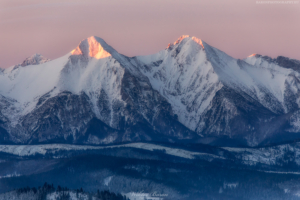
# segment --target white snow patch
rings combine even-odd
[[[190,159],[195,159],[195,156],[203,156],[207,157],[211,159],[224,159],[224,158],[213,154],[189,151],[181,149],[167,147],[159,145],[144,143],[132,143],[128,144],[119,145],[103,146],[98,146],[80,145],[58,144],[35,145],[0,145],[0,152],[3,152],[20,156],[42,155],[44,155],[47,153],[55,153],[61,150],[71,151],[72,150],[93,150],[113,148],[122,148],[120,147],[142,149],[151,151],[156,150],[163,150],[167,154],[183,158]]]
[[[271,171],[259,170],[255,170],[257,171],[267,173],[283,174],[289,174],[300,175],[300,172],[289,172],[275,171]]]
[[[18,174],[16,172],[12,174],[3,175],[5,176],[0,176],[0,179],[6,178],[17,177],[18,177],[22,175]]]
[[[108,186],[111,181],[113,177],[114,176],[110,176],[104,179],[104,185],[107,186]]]

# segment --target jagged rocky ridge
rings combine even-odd
[[[83,41],[72,52],[60,58],[51,61],[41,56],[33,56],[19,65],[3,70],[0,74],[0,143],[16,143],[20,144],[57,142],[68,143],[105,144],[134,141],[200,142],[216,145],[245,146],[256,146],[289,141],[299,139],[300,124],[299,107],[299,72],[300,62],[281,56],[275,59],[259,55],[253,55],[243,60],[235,59],[195,37],[182,36],[175,42],[156,54],[147,56],[127,57],[120,54],[99,37],[91,37]]]

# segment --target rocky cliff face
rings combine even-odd
[[[218,145],[235,145],[255,146],[298,139],[300,130],[299,100],[300,96],[299,90],[300,86],[299,61],[283,57],[274,59],[264,56],[254,55],[243,60],[234,59],[223,52],[194,37],[182,36],[175,42],[156,54],[129,58],[120,54],[100,38],[92,37],[82,41],[72,52],[58,59],[51,61],[39,55],[26,60],[20,65],[3,70],[0,74],[0,142],[5,143],[47,143],[51,142],[74,143],[103,144],[132,141],[200,142]]]

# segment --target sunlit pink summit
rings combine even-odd
[[[103,39],[93,36],[92,36],[80,42],[79,46],[70,53],[73,55],[82,55],[92,57],[98,59],[105,58],[111,56],[111,54],[106,50],[110,48]]]
[[[179,44],[183,40],[186,38],[191,38],[192,40],[200,45],[201,45],[201,46],[204,50],[204,48],[202,40],[196,37],[191,37],[188,35],[183,35],[181,36],[172,44],[169,43],[167,47],[168,48],[173,45]]]

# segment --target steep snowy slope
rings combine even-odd
[[[276,98],[279,103],[278,107],[281,107],[282,112],[287,113],[299,108],[300,100],[300,95],[299,91],[300,85],[300,81],[299,83],[300,76],[299,72],[300,68],[300,61],[290,59],[280,56],[276,59],[272,59],[269,57],[264,57],[260,55],[255,54],[245,59],[246,62],[250,64],[255,66],[255,68],[252,67],[250,72],[260,80],[264,86],[270,90],[272,94]]]
[[[197,129],[201,114],[206,110],[210,108],[210,104],[217,91],[223,86],[214,70],[212,66],[207,60],[206,53],[200,39],[195,38],[191,38],[187,36],[181,36],[175,43],[170,45],[164,50],[154,55],[137,57],[138,60],[142,62],[142,71],[149,79],[153,87],[170,102],[174,111],[178,116],[179,121],[192,130],[196,130]]]
[[[191,138],[195,134],[177,121],[168,102],[152,88],[147,78],[141,74],[137,68],[129,62],[128,58],[118,53],[100,38],[90,37],[80,43],[78,47],[69,54],[58,59],[35,65],[29,65],[25,67],[14,67],[4,70],[0,78],[0,94],[3,94],[3,104],[1,108],[2,118],[8,119],[0,124],[10,135],[8,139],[19,143],[30,142],[40,142],[59,141],[96,143],[109,143],[118,141],[149,140],[156,138],[165,139]]]

